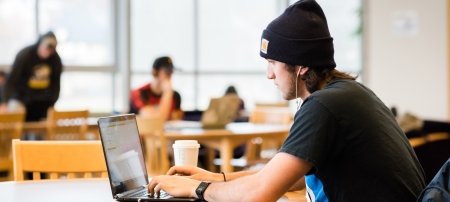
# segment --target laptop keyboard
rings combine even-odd
[[[171,196],[168,193],[161,190],[160,193],[159,197],[155,195],[156,196],[150,196],[150,194],[149,194],[147,189],[143,189],[141,190],[129,195],[129,197],[141,197],[158,198],[167,198]]]
[[[145,196],[147,195],[147,191],[146,189],[142,189],[142,190],[135,192],[129,195],[129,197],[140,197]]]

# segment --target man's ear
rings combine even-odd
[[[306,73],[309,69],[309,67],[301,66],[296,66],[296,72],[297,78],[299,75],[303,75],[306,74]]]

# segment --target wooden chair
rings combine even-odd
[[[0,181],[9,180],[13,180],[13,169],[12,152],[11,145],[13,139],[18,139],[21,137],[23,129],[23,124],[25,117],[24,112],[13,112],[9,113],[0,113],[0,172],[6,172],[6,177],[0,177]]]
[[[91,138],[87,136],[87,130],[88,126],[87,123],[87,119],[89,115],[89,110],[65,111],[57,111],[53,108],[49,108],[47,118],[47,134],[48,140],[81,140],[98,139],[98,137]]]
[[[255,107],[253,111],[250,113],[249,122],[256,123],[277,124],[290,124],[293,120],[293,116],[291,111],[290,108],[286,107],[281,107],[275,106],[277,107],[265,106],[261,106],[259,107]]]
[[[293,116],[290,108],[286,106],[278,105],[271,106],[269,105],[264,105],[260,106],[256,106],[252,112],[250,113],[249,122],[257,124],[287,124],[285,125],[291,124],[293,120]],[[264,162],[273,157],[274,153],[278,150],[282,143],[278,140],[271,141],[265,141],[263,142],[261,138],[254,138],[251,142],[247,143],[246,154],[246,158],[248,162],[254,162],[258,162],[262,160]],[[255,164],[251,163],[249,164]]]
[[[137,116],[136,118],[139,132],[143,141],[143,146],[145,153],[148,170],[149,174],[153,175],[164,174],[167,172],[170,166],[169,155],[167,147],[167,141],[164,134],[164,123],[159,117],[149,116]]]
[[[15,139],[13,143],[14,176],[14,180],[19,181],[24,181],[24,172],[33,172],[33,180],[41,180],[41,173],[48,173],[50,179],[59,179],[65,176],[70,179],[75,178],[90,178],[95,176],[106,177],[107,175],[107,171],[102,148],[100,141],[22,141]]]
[[[288,108],[289,106],[289,102],[285,101],[281,101],[279,102],[259,102],[255,103],[255,107],[257,108],[262,107],[284,107]]]

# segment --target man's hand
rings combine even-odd
[[[172,90],[172,82],[171,77],[167,72],[163,71],[159,71],[157,79],[159,80],[160,85],[162,92],[171,92]]]
[[[193,166],[173,166],[175,167],[171,167],[167,173],[167,175],[179,175],[186,176],[189,178],[202,181],[207,181],[211,182],[216,181],[221,182],[225,181],[222,174],[210,172],[206,170]]]
[[[151,181],[148,186],[148,191],[152,196],[155,195],[159,196],[161,190],[163,190],[172,196],[177,197],[193,197],[197,198],[195,191],[201,181],[190,179],[186,177],[180,176],[174,176],[162,175],[160,176],[153,177]]]
[[[163,93],[167,93],[165,92],[169,93],[173,91],[172,83],[171,79],[163,79],[165,80],[160,80],[161,89]]]

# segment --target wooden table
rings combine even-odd
[[[87,202],[115,202],[112,196],[110,187],[107,179],[79,179],[75,180],[52,180],[32,181],[14,182],[16,181],[0,182],[0,201],[5,202],[24,202],[28,201],[37,202],[78,202],[82,201]],[[294,192],[287,192],[279,201],[303,201],[301,195]]]
[[[181,140],[192,139],[196,140],[210,148],[216,149],[220,151],[220,156],[222,161],[221,168],[223,172],[233,172],[233,167],[231,163],[233,155],[233,149],[238,145],[257,137],[264,139],[273,139],[282,141],[287,137],[290,127],[289,125],[260,124],[244,123],[231,123],[227,125],[225,129],[212,129],[190,128],[183,128],[171,129],[170,126],[166,128],[165,136],[170,140]]]
[[[43,121],[36,121],[28,122],[24,122],[23,128],[24,132],[30,132],[43,133],[45,134],[47,130],[47,121],[45,120],[41,120]],[[88,133],[90,133],[97,137],[99,136],[98,126],[97,122],[98,118],[96,117],[89,117],[87,120],[88,127],[87,132]]]

